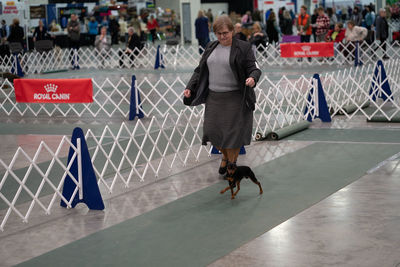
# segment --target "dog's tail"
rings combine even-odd
[[[249,168],[249,173],[248,177],[255,183],[258,184],[258,180],[257,180],[255,175],[253,171],[250,169]]]

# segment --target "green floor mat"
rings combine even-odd
[[[256,175],[263,185],[264,195],[258,195],[258,187],[248,180],[243,181],[240,192],[235,200],[230,200],[229,194],[220,195],[219,191],[226,186],[226,182],[221,182],[182,198],[149,212],[88,236],[23,263],[19,266],[175,266],[205,266],[262,234],[359,178],[368,170],[385,159],[400,151],[400,145],[331,144],[317,143],[254,168]]]

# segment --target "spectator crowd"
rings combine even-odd
[[[378,10],[377,15],[375,12],[375,7],[373,3],[363,6],[357,5],[353,7],[330,7],[326,8],[320,7],[316,8],[312,14],[309,13],[306,6],[301,6],[299,14],[294,14],[293,10],[288,10],[284,7],[278,9],[276,13],[273,9],[268,10],[264,13],[256,9],[252,12],[248,11],[242,16],[232,11],[229,15],[235,26],[235,37],[245,41],[249,41],[261,51],[268,45],[272,45],[283,42],[291,36],[298,36],[298,42],[334,42],[340,51],[344,51],[347,56],[352,57],[346,51],[353,51],[356,45],[372,44],[375,40],[379,41],[380,46],[384,51],[383,59],[387,58],[386,51],[386,44],[389,37],[389,20],[395,21],[400,18],[400,11],[397,3]],[[206,12],[200,11],[196,23],[196,36],[203,51],[209,41],[215,39],[211,30],[211,25],[213,19],[211,9]],[[400,40],[400,36],[399,29],[393,29],[393,41]]]
[[[381,48],[386,51],[386,42],[389,38],[389,20],[400,19],[400,10],[397,3],[379,10],[375,14],[375,7],[372,3],[364,6],[340,7],[316,8],[312,14],[309,13],[306,6],[302,6],[299,13],[295,14],[292,9],[287,10],[283,7],[276,11],[271,9],[264,12],[256,9],[252,12],[248,11],[241,16],[232,11],[229,15],[235,27],[235,37],[250,42],[261,50],[269,44],[273,45],[283,41],[289,36],[298,36],[300,42],[334,42],[336,46],[350,50],[358,42],[370,44],[376,40],[380,41]],[[82,45],[82,31],[89,40],[84,43],[91,45],[99,51],[107,51],[114,45],[122,44],[124,51],[123,55],[127,55],[131,61],[147,41],[154,43],[159,38],[160,22],[155,14],[147,14],[135,15],[128,18],[126,15],[114,16],[97,16],[79,17],[75,14],[71,14],[68,22],[59,24],[54,20],[49,25],[45,25],[44,20],[39,20],[38,26],[32,30],[31,37],[34,43],[46,40],[55,40],[56,33],[65,33],[68,37],[68,44],[71,49],[79,49]],[[5,20],[1,20],[0,35],[0,57],[10,53],[7,44],[18,43],[27,50],[26,41],[27,36],[16,17],[11,25],[7,25]],[[201,48],[199,52],[203,51],[209,41],[216,39],[211,26],[214,20],[214,16],[211,9],[207,11],[199,11],[195,24],[195,34]],[[180,26],[173,11],[168,27],[178,36]],[[394,39],[400,38],[400,34],[396,28],[393,35]]]

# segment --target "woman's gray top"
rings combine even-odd
[[[219,43],[207,60],[207,65],[209,72],[209,90],[216,92],[227,92],[232,91],[239,90],[239,87],[229,63],[230,52],[231,50],[231,46],[223,46]]]

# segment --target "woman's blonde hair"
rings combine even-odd
[[[259,22],[255,22],[253,25],[253,31],[255,31],[257,27],[258,31],[261,31],[261,24],[260,26]]]
[[[221,29],[225,26],[227,27],[229,31],[233,31],[234,29],[233,23],[232,22],[230,18],[226,15],[222,15],[217,18],[216,19],[213,24],[213,30],[215,33]]]
[[[204,17],[204,12],[201,10],[199,10],[198,14],[198,18]]]

